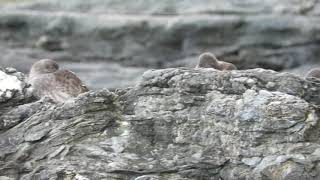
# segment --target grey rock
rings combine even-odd
[[[11,178],[4,176],[0,176],[0,180],[13,180],[15,179]]]
[[[8,113],[17,108],[23,109],[16,114],[31,106],[37,106],[37,111],[27,114],[24,120],[0,132],[0,174],[9,178],[24,179],[137,179],[181,179],[185,180],[200,179],[320,179],[319,108],[320,101],[319,96],[320,84],[289,73],[279,73],[269,70],[257,69],[241,71],[219,71],[212,69],[171,68],[160,70],[150,70],[144,73],[143,77],[134,87],[115,91],[115,93],[105,90],[90,91],[64,103],[55,104],[45,99],[27,104],[16,104]],[[7,121],[13,120],[17,117],[4,116]]]
[[[261,158],[259,157],[253,157],[251,158],[242,158],[242,162],[247,165],[252,166],[254,166],[261,162]]]
[[[17,124],[25,119],[28,115],[33,113],[32,112],[36,110],[31,108],[35,107],[31,104],[24,104],[26,103],[34,101],[35,99],[32,94],[32,90],[26,80],[25,76],[21,73],[12,68],[6,68],[4,69],[0,67],[0,130],[7,129]]]
[[[144,176],[140,176],[134,179],[135,180],[159,180],[164,179],[158,176],[152,175],[142,175]]]
[[[100,13],[115,14],[119,13],[124,14],[132,14],[145,15],[145,14],[160,15],[195,14],[201,14],[208,13],[217,14],[223,12],[227,14],[282,14],[317,14],[317,9],[313,9],[319,6],[318,2],[314,0],[295,1],[285,0],[281,1],[273,0],[262,1],[256,0],[250,0],[238,1],[230,0],[220,1],[200,0],[195,3],[191,0],[180,1],[170,0],[156,1],[158,0],[141,0],[134,2],[128,0],[124,0],[120,2],[116,0],[95,0],[85,1],[71,0],[67,1],[57,0],[43,0],[41,1],[27,2],[17,6],[17,5],[6,7],[12,9],[19,9],[23,10],[28,9],[40,11],[70,11],[90,13]]]
[[[5,68],[7,69],[0,69],[0,82],[2,85],[0,89],[0,102],[2,102],[2,103],[14,98],[22,100],[23,98],[24,100],[24,92],[23,92],[28,85],[24,81],[24,76],[20,73],[16,72],[15,69],[9,68]]]

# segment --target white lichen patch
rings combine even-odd
[[[8,75],[5,73],[1,71],[0,72],[0,91],[11,90],[15,89],[16,90],[21,90],[22,88],[22,83],[16,76]]]
[[[256,166],[259,162],[260,164],[260,162],[262,158],[260,157],[252,157],[250,158],[243,158],[242,161],[243,163],[249,166]]]
[[[90,180],[88,178],[78,174],[75,175],[77,176],[73,177],[77,180]]]
[[[23,87],[22,82],[15,76],[9,75],[1,71],[0,72],[0,95],[1,97],[10,98],[14,94],[11,92],[16,91],[22,91]]]

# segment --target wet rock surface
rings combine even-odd
[[[240,69],[247,69],[261,67],[278,71],[284,71],[298,68],[299,66],[318,62],[319,52],[319,2],[314,0],[288,0],[282,1],[270,0],[261,2],[257,0],[233,1],[235,0],[217,1],[203,0],[195,2],[190,0],[184,1],[164,0],[166,1],[146,0],[133,1],[101,0],[82,1],[76,0],[65,1],[59,0],[45,0],[39,1],[29,0],[22,3],[10,3],[2,5],[0,19],[0,51],[3,56],[0,60],[0,65],[14,67],[26,74],[33,62],[43,58],[53,58],[67,65],[81,77],[86,79],[89,86],[95,88],[107,87],[113,88],[126,87],[134,84],[147,68],[194,67],[200,52],[210,51],[216,54],[219,59],[234,63]],[[107,72],[91,65],[96,63],[105,65]],[[105,77],[118,77],[114,78],[103,79],[92,74],[98,71]],[[76,63],[81,65],[81,70],[75,65]]]
[[[3,178],[20,179],[124,179],[140,180],[151,179],[155,180],[170,179],[314,179],[320,179],[319,108],[320,101],[319,97],[320,85],[317,79],[305,79],[289,73],[279,73],[270,70],[256,69],[241,71],[219,71],[208,69],[171,68],[160,70],[150,70],[144,73],[141,81],[131,88],[117,90],[113,93],[107,90],[90,91],[64,103],[56,104],[46,98],[26,104],[13,103],[10,110],[2,113],[1,120],[4,116],[7,121],[17,122],[14,126],[2,127],[0,137],[0,173]],[[36,111],[29,113],[25,113],[23,121],[17,121],[19,114],[30,107]],[[4,105],[16,100],[12,98],[5,101]],[[15,116],[7,116],[15,110]],[[3,104],[1,96],[0,108]]]

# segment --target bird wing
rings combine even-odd
[[[225,62],[224,61],[226,68],[225,66],[225,70],[237,70],[237,67],[231,63]]]
[[[61,96],[66,96],[63,94],[66,94],[75,97],[80,94],[85,92],[89,91],[88,89],[76,75],[72,72],[68,70],[59,70],[55,72],[54,73],[55,80],[57,87],[56,85],[56,89],[60,92]]]

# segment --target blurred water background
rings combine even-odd
[[[234,63],[239,69],[264,68],[279,71],[287,71],[302,75],[312,67],[319,66],[320,28],[320,3],[314,0],[182,0],[0,0],[0,67],[13,67],[24,73],[28,73],[30,66],[39,59],[50,58],[58,61],[61,66],[73,70],[91,89],[104,88],[119,88],[131,86],[140,78],[144,71],[151,69],[178,67],[194,67],[200,53],[207,51],[215,53],[219,59]]]

